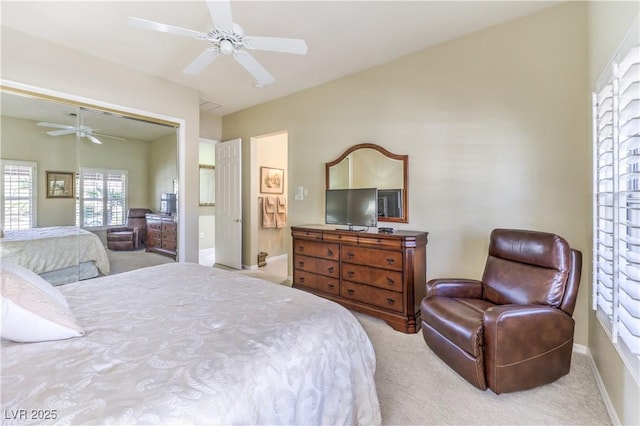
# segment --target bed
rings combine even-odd
[[[58,285],[95,277],[101,274],[108,275],[110,270],[109,262],[105,248],[98,236],[91,232],[72,226],[34,228],[23,230],[5,230],[1,241],[0,258],[23,266],[35,272],[54,285]]]
[[[2,409],[5,414],[3,424],[56,423],[69,424],[295,424],[302,425],[381,424],[381,415],[374,381],[375,354],[370,340],[352,313],[335,303],[295,289],[235,273],[188,263],[171,263],[53,288],[68,305],[70,313],[82,329],[76,337],[34,343],[2,342]]]

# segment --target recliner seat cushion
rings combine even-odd
[[[422,321],[426,323],[460,348],[467,352],[475,357],[481,356],[483,341],[483,318],[484,312],[495,304],[484,300],[476,299],[437,297],[424,298],[421,304]]]

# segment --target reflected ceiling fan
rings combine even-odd
[[[307,51],[306,41],[300,39],[254,36],[245,35],[243,29],[237,24],[232,21],[230,0],[211,0],[206,2],[214,25],[213,29],[208,32],[202,32],[151,21],[134,17],[129,18],[130,25],[139,27],[193,38],[210,42],[212,46],[206,49],[182,71],[186,74],[194,75],[200,73],[220,55],[231,55],[257,80],[254,86],[259,87],[273,83],[276,79],[246,50],[259,50],[298,54],[304,55]]]
[[[112,138],[113,139],[126,140],[122,138],[99,133],[95,133],[91,127],[82,125],[78,126],[60,124],[45,122],[37,122],[38,126],[48,127],[60,129],[61,130],[54,130],[46,132],[49,136],[60,136],[75,133],[79,137],[84,137],[96,144],[103,144],[96,136]]]

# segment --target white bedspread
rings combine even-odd
[[[172,263],[59,287],[86,332],[86,336],[64,341],[24,344],[2,342],[2,413],[30,410],[55,410],[57,422],[67,424],[287,424],[306,425],[381,424],[381,417],[374,379],[375,355],[369,338],[353,315],[337,304],[298,290],[238,274],[193,264]],[[3,424],[36,423],[32,419],[8,420],[5,416]]]
[[[4,260],[11,261],[27,268],[38,274],[78,265],[83,262],[94,261],[99,271],[104,275],[108,275],[110,271],[110,264],[104,247],[98,236],[88,231],[72,226],[35,228],[23,230],[4,231],[5,235],[0,241],[0,257]]]

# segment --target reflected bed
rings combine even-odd
[[[64,295],[71,311],[84,331],[84,336],[63,340],[34,343],[2,342],[2,412],[20,409],[54,410],[59,423],[147,424],[381,424],[380,410],[374,381],[375,354],[370,340],[352,313],[335,303],[295,289],[239,274],[189,263],[171,263],[53,288]],[[29,423],[22,420],[5,420],[5,424]]]
[[[4,261],[8,261],[25,267],[40,275],[52,284],[57,285],[95,277],[101,274],[108,275],[110,270],[109,262],[105,248],[98,236],[88,231],[72,226],[34,228],[23,230],[5,230],[1,241],[0,258]]]

